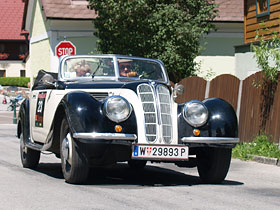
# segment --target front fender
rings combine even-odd
[[[235,111],[229,103],[221,99],[217,98],[210,98],[202,101],[205,105],[209,112],[208,122],[203,126],[196,128],[200,130],[200,137],[238,137],[238,123]],[[184,104],[180,104],[178,107],[178,126],[179,124],[178,132],[179,142],[182,137],[194,137],[193,131],[195,128],[190,125],[184,120],[183,115],[183,110]]]
[[[209,112],[209,119],[207,124],[208,128],[208,131],[210,136],[219,137],[238,137],[238,122],[235,111],[231,105],[227,102],[219,98],[208,98],[210,99],[205,99],[203,102],[207,108]]]
[[[119,123],[115,123],[110,120],[104,115],[102,110],[103,108],[104,101],[99,101],[92,97],[89,93],[81,91],[75,91],[77,92],[72,92],[65,95],[61,102],[64,107],[67,119],[72,133],[80,133],[78,132],[89,133],[95,132],[98,133],[115,133],[115,126],[120,124],[123,128],[122,133],[136,134],[137,130],[136,118],[133,110],[130,116],[126,121]]]

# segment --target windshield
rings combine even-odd
[[[119,75],[122,77],[137,77],[140,79],[145,79],[160,80],[164,80],[164,77],[163,72],[159,63],[149,60],[132,59],[122,58],[118,58]]]
[[[152,59],[139,58],[135,57],[124,57],[112,55],[107,57],[105,56],[70,56],[66,58],[62,61],[61,72],[61,78],[68,80],[75,80],[79,79],[88,78],[104,80],[104,79],[115,80],[119,78],[126,78],[138,80],[146,79],[153,80],[166,81],[166,77],[164,73],[164,68],[162,64],[156,60]]]
[[[113,63],[113,58],[105,58],[97,57],[87,58],[79,57],[77,58],[71,58],[66,60],[64,66],[64,78],[69,79],[83,77],[105,76],[111,76],[109,77],[115,76],[114,68]]]

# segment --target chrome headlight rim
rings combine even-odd
[[[106,117],[112,121],[117,123],[122,122],[126,120],[130,117],[132,111],[132,107],[131,105],[124,97],[120,96],[112,96],[108,98],[107,98],[105,102],[104,101],[103,112],[104,113]],[[119,119],[113,118],[111,114],[108,110],[109,103],[116,98],[118,98],[122,100],[126,103],[128,110],[128,114],[124,117]]]
[[[187,123],[194,127],[200,127],[206,124],[208,120],[209,114],[207,107],[200,101],[197,100],[193,100],[188,102],[184,105],[183,113],[183,117]],[[195,123],[189,119],[186,115],[186,114],[188,110],[189,109],[190,109],[192,104],[196,104],[201,106],[204,112],[205,116],[203,120],[199,123]]]

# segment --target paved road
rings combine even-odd
[[[13,111],[0,111],[0,125],[3,124],[13,124],[13,120],[14,116]]]
[[[80,209],[84,210],[91,209],[190,209],[224,210],[226,209],[239,210],[262,210],[266,209],[271,210],[278,210],[280,205],[280,167],[252,162],[245,162],[233,159],[230,171],[225,182],[220,185],[206,185],[201,183],[195,168],[191,169],[179,168],[170,164],[158,164],[148,165],[144,170],[136,172],[129,169],[126,164],[121,164],[115,165],[110,168],[101,168],[92,172],[87,184],[83,185],[71,185],[64,182],[60,168],[60,161],[54,155],[48,154],[42,156],[38,170],[23,169],[21,165],[19,151],[19,140],[15,137],[16,125],[12,125],[1,124],[0,129],[0,209],[17,209],[21,210],[40,209],[68,209]]]

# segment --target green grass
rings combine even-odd
[[[248,160],[252,159],[252,156],[255,155],[280,159],[280,151],[277,145],[271,143],[270,138],[265,135],[259,135],[251,142],[242,142],[238,144],[237,145],[233,150],[232,155],[234,158],[238,158],[244,160]]]

